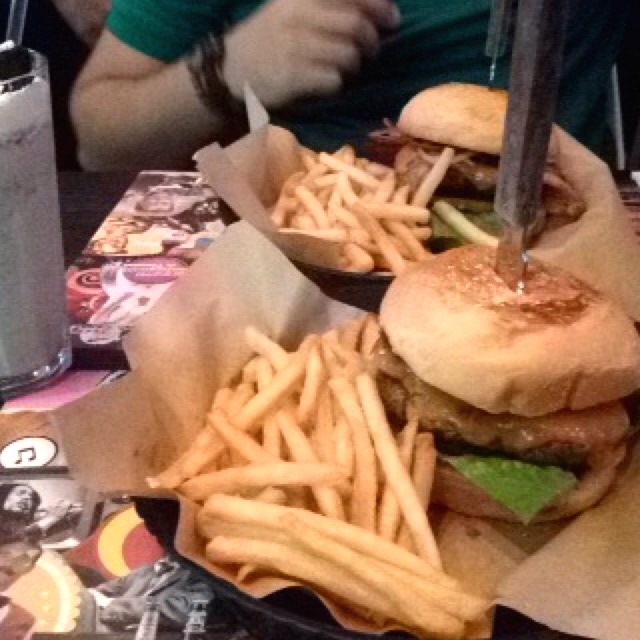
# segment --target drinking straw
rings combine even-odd
[[[6,34],[6,41],[13,41],[14,45],[17,46],[21,45],[23,36],[28,0],[11,0],[10,10],[9,15]]]

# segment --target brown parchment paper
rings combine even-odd
[[[281,252],[249,224],[240,221],[219,238],[137,325],[125,346],[134,371],[123,378],[53,412],[52,417],[61,436],[72,471],[78,480],[97,491],[154,495],[147,489],[144,478],[159,471],[184,450],[200,427],[216,389],[229,381],[249,356],[242,337],[245,326],[253,325],[293,348],[305,334],[339,325],[358,311],[328,299],[293,267]],[[535,551],[549,536],[533,544],[528,533],[524,537],[450,514],[439,527],[444,565],[474,591],[499,588],[501,602],[559,630],[579,633],[601,640],[625,640],[640,637],[640,501],[640,462],[637,454],[630,471],[613,497],[572,523],[540,551]],[[195,506],[183,501],[176,546],[185,556],[234,583],[233,577],[205,561],[202,541],[194,531]],[[244,591],[258,597],[291,584],[274,578],[251,581]],[[372,630],[369,625],[331,605],[331,610],[338,620],[353,629]]]
[[[586,512],[576,519],[537,552],[529,557],[513,571],[499,587],[499,602],[551,627],[569,633],[605,640],[637,640],[640,636],[640,518],[640,447],[636,447],[627,475],[624,479],[597,508]]]
[[[581,196],[588,207],[586,212],[575,222],[541,235],[531,253],[535,257],[562,267],[608,295],[618,302],[636,322],[640,322],[640,250],[629,215],[622,202],[612,176],[606,164],[559,127],[555,127],[557,165],[563,175]]]
[[[293,348],[305,334],[338,325],[358,311],[327,299],[291,265],[284,255],[313,264],[337,266],[336,246],[314,238],[284,237],[272,225],[266,209],[274,203],[287,176],[302,168],[300,145],[290,132],[268,124],[268,115],[249,90],[247,100],[252,132],[227,149],[212,144],[196,154],[197,166],[220,195],[244,221],[232,226],[138,323],[125,345],[133,371],[126,377],[52,413],[76,479],[96,491],[151,494],[144,479],[164,468],[186,448],[201,425],[217,388],[229,382],[249,356],[243,337],[244,327],[253,325]],[[501,602],[557,629],[603,640],[623,640],[640,637],[640,607],[631,604],[640,600],[640,577],[634,575],[640,563],[640,508],[630,500],[640,489],[640,473],[630,472],[610,499],[561,531],[523,532],[447,513],[438,526],[444,565],[472,591],[486,595],[499,591]],[[640,257],[630,224],[606,166],[570,137],[558,130],[557,160],[560,170],[587,202],[588,210],[577,222],[542,236],[532,254],[562,266],[619,301],[636,320],[640,320]],[[235,583],[233,576],[205,561],[202,542],[194,528],[196,506],[183,500],[176,542],[178,550],[213,573]],[[243,590],[258,598],[292,583],[276,578],[261,578],[249,583]],[[372,631],[371,626],[328,603],[335,617],[349,628]],[[485,620],[471,631],[474,638],[488,635],[491,621]],[[631,470],[640,465],[636,455]]]
[[[587,210],[578,220],[559,229],[543,233],[531,251],[532,256],[562,267],[608,295],[621,304],[635,321],[640,322],[640,253],[630,219],[621,201],[611,174],[605,163],[560,128],[554,127],[554,155],[558,168],[587,204]],[[302,168],[299,143],[289,131],[270,125],[259,103],[254,98],[251,109],[257,129],[224,150],[215,144],[201,150],[195,156],[198,168],[217,192],[237,214],[261,231],[285,253],[295,259],[322,266],[340,267],[336,245],[317,239],[279,234],[268,216],[267,208],[274,203],[286,178]]]

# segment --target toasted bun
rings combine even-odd
[[[487,247],[468,246],[448,251],[427,262],[415,266],[395,278],[382,302],[380,319],[393,351],[425,382],[470,404],[492,413],[506,412],[524,416],[542,415],[563,409],[580,409],[624,397],[640,387],[640,340],[632,322],[620,308],[588,286],[560,269],[533,262],[529,266],[526,292],[520,295],[509,289],[494,271],[495,250]]]
[[[507,106],[507,91],[470,84],[451,83],[428,88],[419,93],[410,100],[403,109],[398,120],[397,125],[404,133],[415,138],[434,141],[438,143],[495,155],[499,155],[501,151],[504,122]]]
[[[610,488],[617,476],[617,470],[626,453],[626,445],[623,444],[601,456],[597,466],[589,467],[584,473],[575,487],[562,495],[535,517],[534,522],[557,520],[575,515],[593,506],[600,501]],[[438,462],[435,475],[432,497],[433,502],[465,515],[515,522],[519,521],[517,516],[492,498],[477,485],[468,480],[450,465]]]

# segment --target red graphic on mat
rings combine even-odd
[[[110,517],[90,536],[79,545],[65,553],[65,557],[72,565],[88,567],[100,573],[106,580],[125,575],[135,568],[152,563],[164,556],[165,552],[154,537],[149,533],[143,521],[138,517],[134,507],[129,507]]]
[[[67,278],[67,305],[70,315],[77,320],[86,321],[106,302],[107,296],[101,285],[101,268],[89,268],[89,269],[70,271]]]

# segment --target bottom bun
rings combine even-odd
[[[626,455],[626,446],[622,445],[600,456],[597,465],[589,468],[582,474],[577,485],[539,513],[532,522],[541,522],[561,519],[573,516],[591,507],[601,500],[616,479],[618,467]],[[464,515],[501,520],[511,522],[520,522],[519,518],[512,512],[489,496],[483,489],[468,480],[450,465],[438,462],[435,475],[432,496],[432,501]]]

